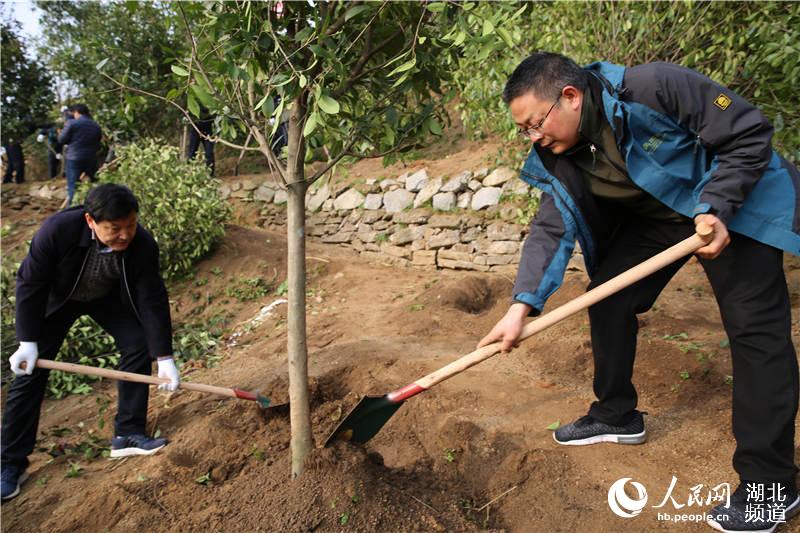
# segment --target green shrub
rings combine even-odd
[[[473,11],[480,15],[475,22],[489,16],[491,31],[504,32],[507,48],[493,47],[484,27],[484,36],[468,39],[459,66],[453,73],[455,85],[460,95],[461,119],[475,138],[489,132],[503,134],[511,142],[514,126],[500,97],[507,78],[519,62],[534,51],[543,50],[565,54],[580,64],[603,60],[628,66],[653,61],[667,61],[693,68],[737,92],[759,107],[775,126],[775,147],[791,161],[800,162],[800,130],[786,126],[800,121],[800,106],[795,85],[800,75],[800,2],[632,2],[558,1],[530,3],[519,20],[511,18],[521,4],[494,2],[477,4]],[[479,29],[471,28],[472,35],[479,35]]]
[[[230,215],[230,207],[218,194],[219,180],[209,177],[207,168],[198,159],[187,163],[180,158],[178,148],[150,140],[120,148],[117,160],[110,170],[103,170],[98,175],[100,181],[119,183],[130,187],[139,200],[140,206],[139,220],[153,235],[160,247],[162,275],[167,279],[182,277],[190,273],[194,263],[207,254],[224,235],[224,225]]]

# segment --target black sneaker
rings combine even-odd
[[[771,533],[775,531],[779,524],[784,523],[800,512],[800,499],[795,488],[791,486],[787,491],[786,486],[779,494],[775,496],[775,488],[782,485],[778,483],[757,483],[743,481],[731,496],[729,506],[722,504],[718,505],[711,510],[707,516],[707,523],[716,530],[729,533],[741,532],[758,533]]]
[[[136,434],[125,436],[117,436],[112,439],[110,457],[113,458],[118,458],[137,455],[151,455],[156,453],[167,444],[167,440],[163,438],[152,438],[142,434]]]
[[[556,442],[563,445],[587,445],[605,442],[611,442],[621,444],[640,444],[646,441],[646,433],[642,413],[636,410],[633,420],[624,426],[614,426],[596,420],[588,415],[584,416],[572,423],[558,428],[553,435]]]
[[[10,500],[19,494],[21,485],[27,480],[29,476],[25,469],[14,465],[9,464],[3,465],[0,473],[1,483],[0,489],[2,501]]]

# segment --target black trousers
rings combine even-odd
[[[21,148],[12,147],[7,150],[7,163],[5,167],[5,172],[3,178],[3,183],[12,183],[12,176],[15,174],[16,183],[23,183],[25,176],[25,163]]]
[[[732,464],[742,480],[794,483],[797,470],[794,463],[794,432],[798,403],[798,363],[791,337],[790,301],[783,268],[782,251],[739,234],[731,233],[731,242],[717,259],[700,261],[712,286],[730,344],[733,366],[733,386],[732,425],[737,445]],[[630,420],[637,405],[637,394],[632,382],[638,325],[637,314],[649,310],[664,287],[685,262],[687,258],[673,264],[589,308],[595,370],[594,391],[597,398],[588,412],[592,417],[610,424],[624,424]],[[686,223],[656,223],[638,220],[630,221],[620,229],[588,288],[594,287],[691,235],[694,230],[694,223],[687,219]]]
[[[61,160],[57,159],[55,154],[48,149],[48,174],[50,179],[56,178],[59,176],[61,168]]]
[[[147,375],[151,375],[152,361],[147,352],[143,328],[132,313],[125,311],[119,300],[118,291],[112,291],[113,296],[86,303],[71,301],[45,320],[44,338],[38,340],[39,357],[49,359],[55,357],[70,327],[80,316],[88,314],[107,332],[113,337],[121,355],[119,370]],[[1,460],[3,464],[10,463],[26,468],[28,464],[28,456],[34,449],[41,407],[50,370],[36,368],[32,375],[17,376],[10,386],[7,397],[2,424]],[[148,385],[118,381],[118,410],[115,420],[115,435],[127,435],[145,432],[149,390]]]
[[[187,155],[190,160],[195,156],[201,142],[202,142],[204,149],[206,166],[208,167],[212,176],[214,175],[215,165],[214,147],[215,143],[206,139],[201,138],[197,131],[192,126],[189,129],[188,153]],[[211,129],[202,132],[211,135]]]

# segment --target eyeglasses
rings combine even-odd
[[[546,114],[537,124],[528,128],[519,128],[516,133],[521,137],[527,139],[531,137],[538,140],[543,137],[543,133],[541,129],[544,123],[545,122],[555,106],[557,105],[560,99],[561,95],[560,93]]]

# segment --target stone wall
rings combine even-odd
[[[382,180],[369,179],[364,182],[347,186],[320,184],[308,192],[306,200],[307,212],[306,232],[309,238],[350,247],[369,257],[397,265],[499,272],[514,274],[518,266],[521,247],[528,229],[517,222],[518,207],[500,202],[503,196],[540,194],[518,178],[514,171],[501,167],[490,172],[487,168],[463,172],[452,178],[430,178],[425,169]],[[260,213],[264,227],[277,228],[285,225],[286,192],[272,183],[261,182],[251,177],[227,183],[220,190],[222,196],[262,203]]]

